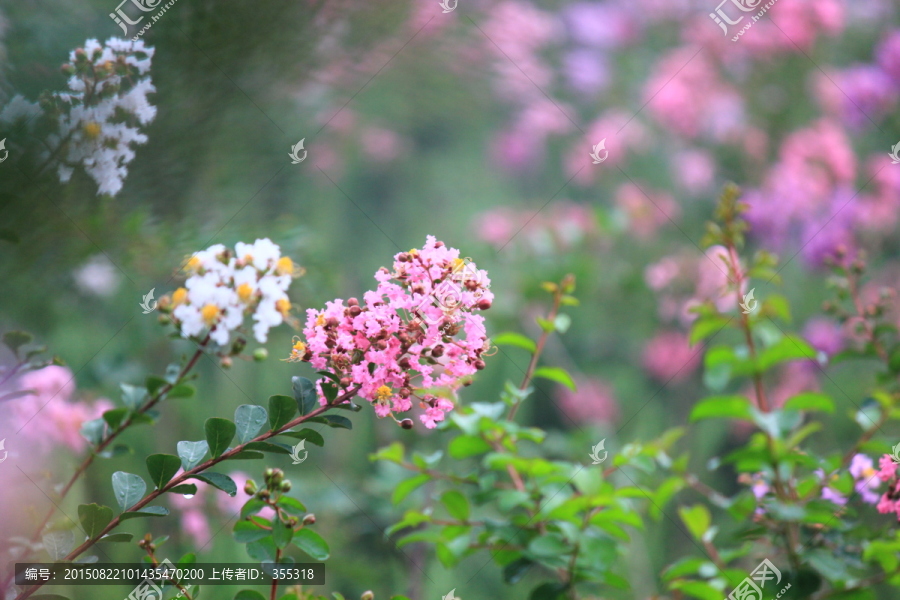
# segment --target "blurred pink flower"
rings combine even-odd
[[[572,88],[584,95],[594,95],[606,89],[610,82],[611,75],[608,61],[604,55],[596,51],[585,49],[578,49],[567,53],[563,59],[563,69]]]
[[[365,127],[360,136],[360,145],[363,152],[372,160],[376,162],[386,163],[395,159],[401,154],[403,147],[403,141],[400,135],[393,131],[378,127]]]
[[[16,399],[10,402],[11,418],[15,428],[40,451],[45,451],[55,445],[63,445],[78,454],[87,447],[87,442],[80,432],[81,426],[84,422],[98,417],[105,411],[114,407],[109,400],[101,399],[92,404],[69,401],[75,390],[74,376],[68,368],[52,365],[42,369],[27,373],[20,378],[18,386],[23,390],[33,390],[34,393]]]
[[[692,47],[681,47],[671,51],[658,62],[651,76],[644,86],[644,98],[649,112],[662,126],[687,138],[708,137],[721,142],[731,138],[738,139],[745,122],[743,101],[737,91],[720,76],[715,62],[705,54]]]
[[[832,320],[824,317],[814,317],[808,321],[803,330],[803,337],[817,350],[825,353],[830,356],[835,354],[844,348],[844,339],[842,329],[840,325]]]
[[[697,266],[697,281],[694,302],[699,303],[711,301],[715,304],[719,311],[724,312],[734,309],[738,301],[729,284],[729,268],[730,260],[728,250],[722,246],[716,245],[708,248],[704,254],[704,258],[699,260]]]
[[[559,386],[557,396],[560,408],[565,415],[574,422],[610,423],[615,422],[619,415],[618,406],[613,390],[607,383],[598,378],[583,378],[576,378],[577,391],[573,391],[564,386]]]
[[[637,35],[638,28],[632,17],[624,6],[618,6],[613,3],[600,3],[578,2],[564,8],[563,17],[570,35],[575,42],[584,45],[607,49],[620,48],[634,41]]]
[[[885,37],[876,50],[875,53],[877,63],[884,71],[896,84],[900,85],[900,30],[894,29]]]
[[[740,40],[741,45],[745,44],[752,53],[761,58],[766,58],[778,53],[798,53],[810,51],[818,36],[823,34],[836,35],[843,30],[845,23],[844,5],[843,0],[818,0],[814,2],[807,0],[778,0],[768,11],[764,17],[754,24]]]
[[[687,151],[671,154],[671,166],[673,177],[683,189],[694,195],[707,191],[711,188],[715,174],[715,161],[710,153],[702,150],[687,150]]]
[[[616,192],[615,201],[619,209],[623,211],[627,218],[629,231],[642,240],[648,239],[655,235],[659,228],[676,220],[680,217],[680,208],[671,195],[634,184],[629,182],[621,185]]]
[[[572,125],[563,111],[571,112],[567,106],[553,103],[542,97],[526,105],[520,112],[511,128],[498,134],[492,142],[492,157],[496,163],[509,170],[523,170],[535,166],[543,157],[547,139],[551,135],[561,134],[570,130]]]
[[[604,147],[609,153],[607,159],[602,163],[603,167],[614,166],[623,162],[627,151],[645,146],[648,140],[647,130],[633,115],[621,110],[611,110],[589,125],[585,136],[578,138],[577,143],[571,147],[564,160],[564,167],[568,176],[573,177],[575,182],[583,186],[591,185],[603,170],[600,165],[593,165],[590,155],[593,146],[605,140]]]
[[[180,522],[180,528],[186,535],[190,537],[196,547],[201,548],[207,545],[211,538],[211,534],[208,519],[202,510],[196,509],[182,511]]]
[[[828,113],[839,118],[851,128],[861,129],[879,121],[896,106],[899,92],[898,84],[885,72],[877,66],[860,64],[842,70],[819,74],[816,86],[821,103]]]
[[[660,291],[669,285],[680,273],[680,266],[678,261],[671,257],[664,257],[657,262],[649,265],[645,268],[644,277],[648,287],[654,291]]]
[[[691,347],[688,336],[680,331],[665,331],[658,334],[647,343],[643,351],[642,364],[645,370],[654,378],[663,383],[678,383],[690,377],[700,364],[702,353],[702,346]]]
[[[517,211],[504,207],[489,210],[477,216],[475,220],[475,227],[478,237],[499,249],[510,243],[527,246],[533,253],[544,254],[566,250],[590,236],[596,234],[596,223],[591,208],[565,201],[561,201],[541,210],[536,208]]]

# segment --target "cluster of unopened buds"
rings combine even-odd
[[[362,304],[357,298],[327,302],[324,310],[308,309],[303,339],[296,338],[289,360],[309,362],[315,369],[331,373],[342,391],[353,389],[358,396],[370,401],[379,418],[409,411],[416,399],[424,412],[419,417],[427,428],[434,428],[454,406],[452,399],[460,386],[468,385],[471,375],[485,367],[484,355],[492,347],[484,329],[484,318],[478,312],[490,308],[493,298],[487,273],[459,255],[458,251],[429,235],[425,247],[395,254],[392,271],[382,267],[375,275],[378,287],[365,293]],[[330,377],[316,382],[320,400],[324,406],[328,401],[323,385],[330,385]],[[414,426],[410,418],[396,421],[406,429]]]
[[[265,343],[270,328],[290,319],[291,304],[286,293],[293,277],[303,274],[289,257],[281,256],[280,248],[268,239],[257,239],[253,244],[237,243],[233,251],[220,244],[193,254],[182,269],[189,275],[184,286],[159,300],[159,310],[174,323],[184,338],[195,338],[207,330],[211,340],[220,346],[228,344],[231,334],[243,325],[245,316],[252,315],[254,336],[258,342]]]

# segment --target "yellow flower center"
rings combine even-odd
[[[200,259],[196,256],[192,256],[185,265],[184,270],[187,272],[194,272],[198,271],[201,265]]]
[[[315,324],[317,326],[324,326],[326,321],[324,314],[325,313],[320,313],[317,317]]]
[[[187,301],[188,293],[186,289],[182,287],[180,287],[173,292],[172,299],[175,306],[183,304]]]
[[[454,273],[458,271],[464,266],[465,262],[463,259],[457,258],[453,259],[451,264],[452,266],[452,270]]]
[[[249,302],[252,296],[254,291],[252,287],[249,283],[244,283],[239,285],[236,291],[240,300],[245,303]]]
[[[392,390],[389,386],[383,385],[376,390],[376,399],[380,402],[384,402],[388,400],[393,394]]]
[[[93,140],[97,139],[100,135],[101,131],[101,126],[97,123],[92,121],[84,124],[83,129],[84,134],[88,139]]]
[[[294,270],[294,265],[292,260],[288,257],[283,257],[278,260],[276,267],[276,272],[280,275],[289,275],[293,274]]]
[[[251,264],[253,261],[253,256],[248,253],[242,259],[245,264]]]
[[[291,307],[289,300],[285,299],[280,299],[276,301],[275,306],[279,313],[281,313],[283,317],[287,317],[290,311]]]
[[[293,352],[297,354],[304,354],[306,350],[306,344],[299,340],[294,343],[293,348]]]
[[[216,306],[212,304],[206,304],[201,310],[201,316],[204,321],[207,325],[212,325],[217,319],[220,313],[220,309]]]
[[[873,468],[870,467],[863,470],[863,478],[868,479],[869,479],[875,476],[876,472],[877,471]]]

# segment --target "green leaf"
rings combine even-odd
[[[274,395],[269,398],[268,413],[269,411],[269,422],[271,430],[277,430],[283,427],[292,420],[297,410],[297,403],[293,398],[282,395]]]
[[[79,520],[88,538],[93,538],[99,534],[112,520],[113,516],[113,512],[112,508],[94,503],[79,505],[77,509]]]
[[[734,418],[748,420],[752,420],[753,416],[752,410],[752,405],[749,399],[742,396],[733,395],[729,396],[715,396],[706,398],[697,403],[692,410],[689,421],[694,422],[705,419],[716,418]]]
[[[166,395],[169,399],[182,398],[188,398],[194,396],[196,391],[193,386],[185,383],[183,383],[173,387]]]
[[[349,430],[352,429],[352,422],[348,418],[338,415],[322,415],[321,417],[327,425],[333,428],[344,428]]]
[[[277,548],[285,548],[290,543],[294,533],[292,528],[287,526],[277,518],[273,518],[272,527],[272,538]]]
[[[75,539],[74,532],[70,529],[51,531],[43,535],[42,542],[45,550],[53,561],[61,560],[71,551],[75,544]]]
[[[238,442],[243,444],[253,439],[268,420],[268,415],[266,411],[262,406],[252,405],[241,405],[236,409],[234,417]]]
[[[119,384],[122,392],[122,400],[126,407],[132,410],[136,410],[143,404],[147,397],[147,392],[146,388],[125,383]]]
[[[784,410],[806,411],[820,411],[829,413],[833,413],[835,408],[833,400],[828,396],[824,394],[816,392],[804,392],[787,400],[784,406]]]
[[[431,480],[430,476],[425,474],[421,474],[403,481],[395,487],[392,497],[392,502],[397,505],[400,502],[416,489],[427,482]]]
[[[286,431],[278,434],[296,439],[305,439],[315,445],[322,447],[324,444],[324,438],[319,432],[313,429],[305,428],[298,431]]]
[[[214,472],[207,472],[193,475],[194,478],[209,484],[227,493],[232,497],[236,495],[237,491],[237,487],[234,481],[226,475]]]
[[[271,537],[269,536],[258,541],[247,544],[246,549],[248,555],[253,559],[260,562],[266,561],[271,562],[275,561],[276,549]]]
[[[102,415],[103,420],[108,424],[111,430],[115,430],[129,413],[129,409],[125,408],[119,408],[106,411]]]
[[[490,339],[492,342],[499,345],[505,345],[518,347],[524,349],[533,354],[536,350],[536,346],[535,342],[526,336],[519,333],[511,332],[504,332]]]
[[[239,543],[245,544],[257,541],[269,536],[270,532],[248,521],[243,520],[237,522],[234,527],[233,532],[235,540]]]
[[[467,499],[463,494],[455,490],[445,492],[442,496],[441,500],[450,515],[456,519],[461,521],[465,521],[469,518],[470,512],[470,507]]]
[[[2,337],[2,343],[8,347],[13,353],[17,355],[20,348],[24,345],[29,343],[33,340],[33,336],[28,332],[17,330],[12,330],[4,333]]]
[[[168,382],[163,378],[154,375],[150,375],[146,378],[145,385],[148,392],[151,397],[155,396]]]
[[[127,472],[117,471],[112,476],[112,483],[116,500],[123,511],[126,510],[138,502],[143,496],[146,490],[146,484],[141,477]]]
[[[117,533],[104,536],[97,541],[97,543],[125,543],[129,542],[134,538],[133,534],[129,533]]]
[[[253,460],[264,459],[265,455],[261,452],[250,450],[245,449],[235,454],[229,456],[227,460]]]
[[[233,600],[267,600],[262,594],[257,591],[251,590],[241,590],[235,595]]]
[[[197,442],[183,441],[179,441],[176,446],[178,455],[181,458],[183,470],[189,471],[199,464],[206,455],[209,450],[209,446],[206,440],[196,441]]]
[[[711,523],[711,516],[708,509],[704,505],[698,504],[691,507],[682,506],[678,508],[678,513],[690,532],[698,541],[702,541],[704,535],[710,527]]]
[[[482,437],[471,435],[463,435],[453,439],[448,446],[448,451],[451,457],[457,459],[462,459],[482,454],[491,451],[491,446]]]
[[[504,582],[512,585],[520,581],[534,563],[532,560],[522,557],[504,566],[502,573]]]
[[[304,377],[294,376],[292,379],[292,387],[293,393],[300,415],[306,415],[318,406],[318,399],[314,383],[310,380]]]
[[[691,345],[715,335],[728,325],[731,319],[720,315],[711,315],[698,318],[691,327],[690,340]]]
[[[206,420],[205,425],[205,433],[210,452],[213,458],[217,458],[228,448],[236,433],[236,425],[232,422],[226,419],[214,417]]]
[[[283,496],[275,503],[281,508],[290,514],[297,516],[304,516],[306,512],[306,508],[304,504],[295,498],[287,496]]]
[[[529,552],[535,556],[543,558],[557,558],[570,553],[574,549],[568,545],[562,535],[557,533],[547,533],[534,538],[528,545]]]
[[[162,489],[174,476],[178,471],[181,466],[181,461],[177,456],[165,454],[153,454],[146,458],[146,465],[151,478],[151,482],[155,485],[157,489]]]
[[[245,450],[252,451],[266,452],[289,455],[290,451],[280,445],[268,442],[249,442],[244,446]]]
[[[33,600],[70,600],[68,597],[56,594],[42,594],[38,595],[29,596]]]
[[[566,588],[564,584],[556,582],[548,582],[540,585],[533,590],[529,596],[529,600],[566,600]]]
[[[196,495],[197,491],[197,486],[194,484],[180,484],[171,488],[167,491],[171,493],[176,493],[184,495]]]
[[[328,559],[330,555],[330,550],[328,545],[322,537],[311,529],[305,528],[296,532],[293,537],[292,543],[315,560],[319,561],[323,561]]]
[[[569,387],[573,391],[577,391],[575,384],[568,372],[561,368],[557,367],[540,367],[534,371],[534,377],[540,377],[551,380]]]
[[[81,435],[92,445],[97,445],[103,440],[106,424],[103,417],[83,422],[80,429]]]
[[[120,521],[123,521],[135,518],[158,517],[168,516],[169,512],[167,508],[160,506],[148,506],[136,511],[125,512],[120,515]]]
[[[759,354],[758,363],[758,367],[761,371],[765,371],[774,366],[781,363],[796,360],[815,360],[817,354],[816,350],[801,338],[794,336],[787,335],[771,346],[765,349]]]

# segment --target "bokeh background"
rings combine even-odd
[[[464,0],[446,14],[437,1],[178,1],[142,38],[156,49],[151,74],[157,111],[117,196],[97,195],[97,183],[78,170],[66,186],[50,174],[0,196],[0,329],[30,330],[76,377],[48,410],[16,434],[14,410],[0,406],[10,461],[0,465],[0,540],[28,532],[49,505],[47,493],[72,470],[84,450],[77,417],[92,418],[123,382],[139,382],[191,350],[137,306],[152,287],[158,296],[178,286],[177,268],[188,254],[211,245],[269,237],[308,271],[290,290],[298,313],[337,297],[359,296],[374,285],[372,274],[398,251],[420,246],[433,234],[489,270],[496,300],[488,315],[489,332],[518,331],[533,335],[545,298],[539,284],[575,273],[581,305],[569,310],[573,326],[549,344],[545,361],[575,373],[577,393],[544,381],[519,418],[549,429],[549,456],[584,456],[601,437],[611,452],[685,422],[691,405],[705,394],[700,348],[687,344],[692,304],[715,297],[724,277],[699,245],[717,194],[727,180],[740,184],[750,205],[750,247],[779,254],[784,285],[761,283],[756,296],[781,292],[792,302],[794,324],[828,360],[850,337],[821,315],[827,293],[825,259],[839,247],[867,254],[872,264],[872,288],[898,279],[900,169],[888,155],[900,138],[900,7],[888,0],[781,0],[735,43],[731,39],[745,22],[724,32],[709,16],[716,0],[614,0],[576,3]],[[353,598],[365,590],[436,599],[453,587],[462,598],[522,599],[529,585],[507,586],[483,554],[449,571],[418,544],[399,550],[382,532],[404,512],[388,500],[402,473],[369,462],[368,454],[396,439],[427,453],[444,447],[441,430],[404,431],[366,410],[353,417],[354,430],[325,430],[326,444],[300,466],[266,461],[284,467],[332,548],[327,587]],[[289,392],[291,375],[310,375],[308,367],[285,362],[295,332],[285,325],[270,334],[268,362],[237,362],[228,370],[209,358],[199,364],[196,397],[166,402],[158,426],[132,430],[124,440],[135,452],[95,463],[62,508],[71,515],[80,501],[114,504],[109,478],[117,469],[143,474],[143,455],[173,451],[178,439],[200,439],[206,416],[231,417],[236,406]],[[87,39],[117,36],[112,0],[0,1],[0,103],[66,87],[58,66]],[[201,561],[244,561],[243,549],[231,540],[229,523],[239,504],[212,490],[191,499],[171,498],[172,518],[129,521],[123,530],[172,537],[161,553],[174,558],[195,549]],[[793,364],[774,375],[775,399],[820,386],[842,403],[820,443],[839,446],[857,431],[846,413],[866,394],[866,369]],[[636,535],[622,564],[635,590],[608,596],[646,599],[661,593],[661,566],[691,550],[674,521],[664,519]],[[505,347],[462,395],[463,402],[495,398],[506,379],[520,380],[527,363],[525,353]],[[689,441],[696,470],[749,433],[717,425],[703,425]],[[129,590],[108,587],[73,590],[75,598],[120,598]],[[724,492],[738,489],[732,472],[718,468],[708,480]],[[105,547],[115,561],[139,561],[136,545]],[[259,461],[232,462],[235,471],[260,479]],[[297,166],[286,155],[301,138],[309,157]],[[590,150],[603,139],[608,159],[592,165]],[[0,178],[16,178],[10,162],[0,165]],[[26,465],[31,482],[13,473],[14,464]],[[232,588],[209,588],[207,597],[225,597]],[[731,2],[722,9],[735,18],[740,13]]]

